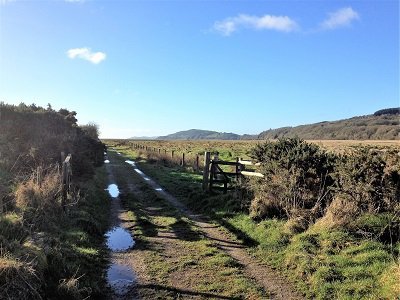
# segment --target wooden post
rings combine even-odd
[[[64,159],[62,166],[62,198],[61,205],[63,210],[65,211],[65,206],[67,198],[67,186],[66,182],[67,172],[67,164]]]
[[[174,152],[176,151],[173,150],[172,149],[171,154],[172,159],[174,156]]]
[[[182,153],[182,165],[184,168],[185,164],[185,153]]]
[[[159,147],[158,151],[159,155],[161,153],[161,149]]]
[[[165,148],[164,150],[164,155],[168,154],[167,153],[167,150]]]
[[[196,155],[196,162],[195,171],[198,172],[199,170],[199,155]]]
[[[203,181],[202,185],[203,191],[209,191],[209,179],[210,163],[211,153],[209,152],[205,152],[204,163],[203,177]]]

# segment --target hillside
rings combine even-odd
[[[297,127],[284,127],[261,132],[258,137],[260,139],[274,139],[284,137],[293,137],[298,136],[299,138],[312,140],[325,139],[352,140],[390,140],[399,139],[400,135],[400,117],[398,109],[386,109],[375,112],[373,115],[360,116],[336,121],[325,122],[321,122],[313,124],[296,126]]]
[[[241,136],[233,133],[225,133],[213,131],[195,129],[191,129],[189,130],[177,132],[176,133],[165,136],[161,136],[156,139],[161,140],[202,140],[200,139],[209,140],[237,140],[241,139]]]

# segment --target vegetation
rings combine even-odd
[[[108,197],[104,190],[106,174],[94,168],[102,164],[104,146],[94,134],[93,125],[81,129],[76,123],[76,113],[65,109],[54,111],[49,104],[46,109],[33,104],[29,106],[22,104],[16,106],[0,103],[0,272],[0,298],[13,299],[39,299],[46,298],[81,299],[91,295],[102,297],[106,291],[104,279],[98,275],[104,272],[107,254],[103,247],[103,234],[108,224]],[[62,206],[61,195],[61,177],[59,165],[61,151],[72,154],[73,181],[66,205]],[[88,127],[92,130],[89,135]]]
[[[260,133],[258,137],[260,139],[276,139],[284,137],[297,137],[308,140],[380,140],[398,140],[400,135],[400,123],[399,112],[395,113],[396,109],[380,110],[374,114],[336,121],[327,122],[327,121],[306,125],[302,125],[294,127],[284,127],[276,129],[271,129]]]
[[[399,271],[400,233],[400,166],[399,147],[354,146],[333,152],[328,152],[315,144],[311,144],[299,139],[281,139],[275,142],[267,142],[254,147],[249,155],[261,162],[260,171],[265,174],[265,178],[254,178],[244,181],[242,197],[237,198],[233,195],[204,194],[201,189],[201,176],[191,173],[186,169],[166,164],[161,160],[153,159],[149,161],[144,152],[137,151],[126,144],[108,143],[129,157],[135,159],[142,170],[194,210],[208,215],[247,242],[253,255],[285,274],[307,298],[326,299],[397,299],[400,295],[400,275]]]

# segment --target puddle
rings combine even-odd
[[[107,272],[107,280],[109,284],[113,290],[117,295],[124,295],[128,293],[130,288],[136,280],[135,275],[131,268],[129,266],[118,264],[114,264],[110,266]]]
[[[116,153],[119,155],[121,155],[121,153],[119,152]]]
[[[136,167],[135,162],[130,160],[126,160],[125,162],[135,167]]]
[[[155,188],[156,191],[163,191],[163,189],[161,188]]]
[[[107,155],[107,152],[104,152],[104,155]]]
[[[125,229],[119,226],[118,227],[114,227],[105,234],[107,240],[106,244],[109,249],[115,252],[123,251],[127,250],[135,245],[135,241],[133,239],[130,233]]]
[[[107,159],[103,161],[105,162],[104,163],[108,164],[109,163],[111,162]]]
[[[115,198],[119,196],[119,190],[117,185],[115,184],[110,184],[107,189],[107,190],[109,193],[111,197]]]
[[[140,170],[136,168],[134,170],[139,174],[143,176],[145,176],[145,174]]]

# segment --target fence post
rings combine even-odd
[[[172,150],[171,153],[171,157],[174,158],[174,152],[176,151]]]
[[[62,163],[62,198],[61,205],[64,212],[65,210],[65,206],[67,198],[67,188],[66,184],[67,178],[67,161],[66,163],[65,160]]]
[[[198,172],[199,170],[199,155],[196,155],[196,166],[194,167],[196,167],[195,171]]]
[[[202,185],[203,191],[209,191],[209,184],[208,186],[209,181],[209,177],[210,163],[211,153],[209,152],[205,152],[204,164],[203,177],[203,181]]]
[[[182,153],[182,165],[184,168],[185,164],[185,153]]]

